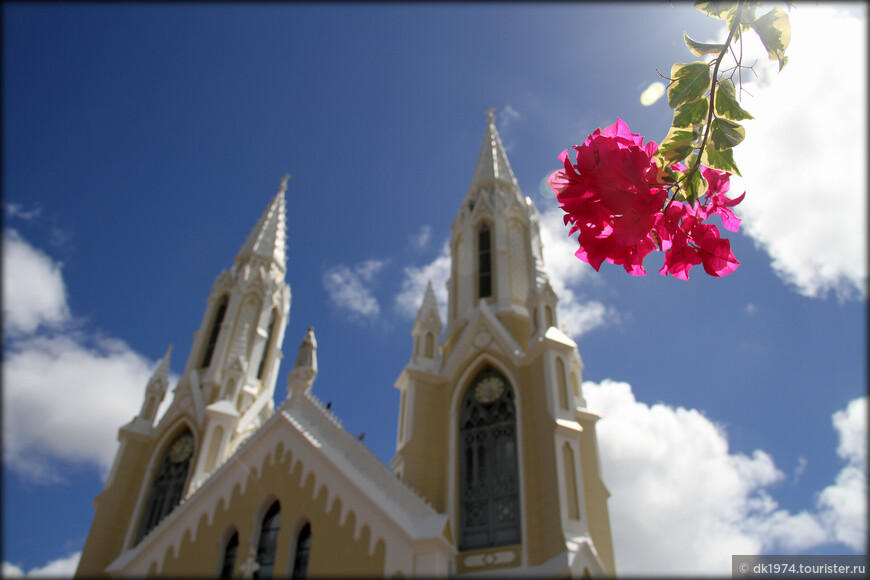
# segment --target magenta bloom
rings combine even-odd
[[[653,159],[658,147],[653,141],[643,145],[643,138],[632,133],[622,120],[618,119],[615,125],[595,131],[580,147],[576,146],[576,164],[572,164],[567,149],[559,156],[565,168],[554,173],[549,180],[565,213],[564,222],[571,225],[570,234],[579,231],[580,248],[575,255],[598,270],[604,260],[621,265],[632,275],[645,275],[642,259],[656,248],[655,244],[649,235],[656,212],[660,211],[667,196],[666,189],[650,185],[656,182],[658,169]]]
[[[716,225],[704,223],[711,215],[719,215],[726,230],[737,231],[740,221],[730,208],[742,201],[743,196],[733,200],[727,197],[730,174],[706,167],[700,169],[708,184],[708,190],[701,200],[692,205],[668,200],[668,185],[662,182],[654,157],[658,149],[656,142],[643,143],[643,137],[633,134],[620,118],[615,124],[604,129],[598,129],[580,146],[574,146],[576,162],[572,163],[567,149],[559,157],[565,168],[552,174],[548,180],[565,212],[564,222],[571,225],[570,234],[578,232],[579,248],[575,255],[598,270],[604,261],[623,266],[631,275],[646,275],[642,260],[654,250],[665,251],[665,262],[659,273],[686,280],[693,265],[703,264],[706,273],[718,277],[732,272],[739,264],[731,251],[729,241],[721,238]],[[685,167],[676,163],[671,169],[682,171]]]

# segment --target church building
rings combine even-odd
[[[197,576],[251,578],[325,576],[390,577],[480,575],[554,577],[592,577],[616,575],[607,502],[609,494],[601,476],[594,423],[601,417],[588,409],[581,388],[583,364],[575,343],[558,325],[556,296],[544,265],[538,211],[517,184],[490,111],[481,150],[470,185],[451,227],[447,320],[442,320],[430,281],[413,324],[410,360],[394,383],[399,392],[396,453],[386,468],[316,396],[317,344],[312,327],[303,339],[288,379],[287,398],[275,408],[274,393],[291,301],[286,275],[286,178],[230,267],[215,280],[184,370],[165,413],[154,423],[168,387],[171,346],[146,386],[140,413],[118,431],[119,449],[103,490],[94,500],[95,516],[75,575],[87,578],[114,576]]]

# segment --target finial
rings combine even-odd
[[[494,124],[495,117],[494,113],[496,109],[492,107],[491,107],[486,111],[487,115],[487,119],[490,124]]]
[[[292,176],[288,173],[283,176],[279,190],[282,194],[286,191],[287,187],[287,183],[289,179],[291,179]]]

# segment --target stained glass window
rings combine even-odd
[[[519,482],[516,435],[516,419],[513,389],[505,378],[496,370],[488,367],[476,376],[462,402],[460,425],[460,550],[468,550],[515,544],[521,542]]]

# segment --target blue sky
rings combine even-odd
[[[681,38],[715,39],[723,27],[686,4],[335,4],[8,4],[3,4],[3,315],[3,574],[72,571],[94,515],[92,506],[114,454],[116,429],[137,413],[148,375],[173,343],[172,372],[181,373],[213,280],[232,260],[287,172],[292,174],[288,190],[288,279],[294,295],[283,350],[291,362],[308,326],[316,327],[320,371],[313,391],[387,463],[394,451],[398,395],[392,385],[411,355],[411,320],[429,278],[442,290],[450,224],[471,181],[489,107],[497,107],[497,124],[519,185],[542,212],[547,266],[560,297],[560,319],[576,339],[584,364],[584,395],[606,417],[598,424],[605,482],[610,488],[617,570],[627,572],[729,573],[731,553],[852,554],[866,543],[866,9],[859,5],[796,5],[789,64],[778,77],[762,55],[744,105],[755,116],[737,153],[747,197],[740,209],[742,232],[729,235],[741,267],[725,279],[710,279],[697,268],[687,283],[658,275],[661,257],[647,258],[647,276],[635,278],[607,263],[598,274],[577,260],[552,195],[540,187],[562,151],[621,116],[636,133],[660,142],[672,118],[665,99],[643,107],[639,94],[677,62],[693,61]],[[289,364],[283,365],[275,394],[283,401]]]

